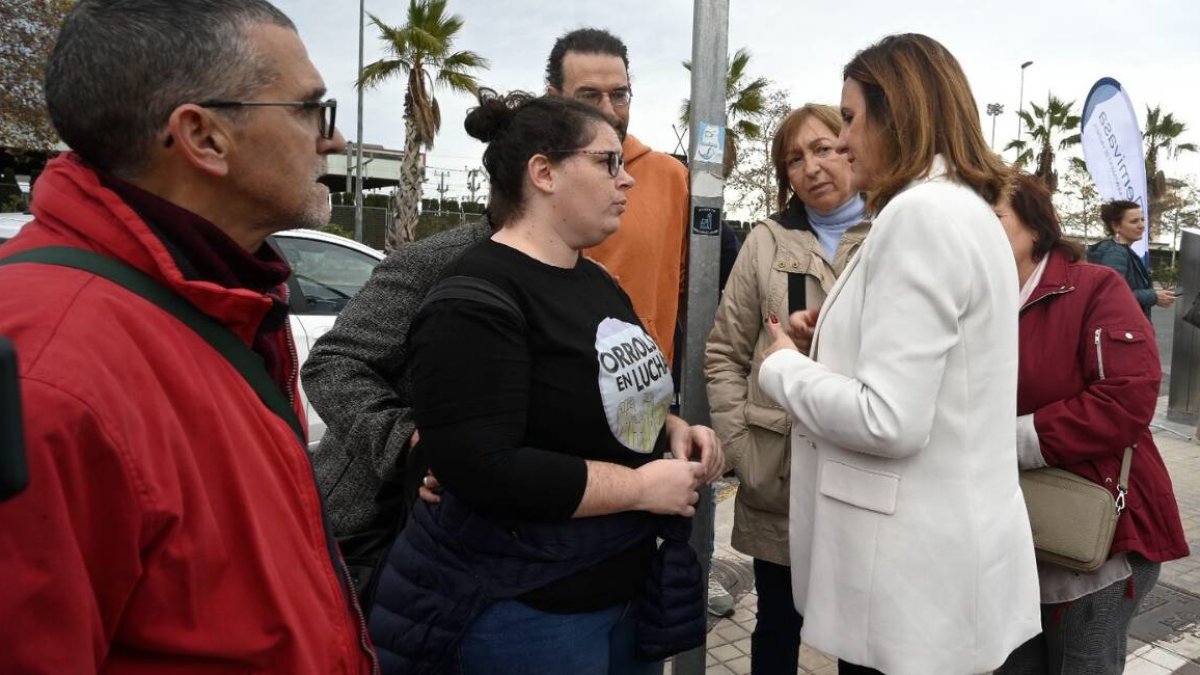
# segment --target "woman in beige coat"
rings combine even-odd
[[[736,496],[732,546],[754,558],[756,589],[759,596],[757,623],[751,638],[753,674],[796,673],[802,620],[793,605],[788,550],[788,495],[790,459],[788,413],[763,395],[756,381],[763,350],[772,341],[765,324],[770,315],[786,316],[795,311],[819,308],[834,281],[864,240],[869,226],[863,216],[864,200],[851,188],[851,168],[845,157],[833,149],[842,124],[838,110],[830,106],[809,104],[791,112],[781,123],[772,144],[772,158],[779,186],[779,212],[757,224],[747,238],[725,288],[706,350],[706,371],[713,426],[741,483]]]

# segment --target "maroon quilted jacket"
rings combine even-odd
[[[1119,519],[1112,552],[1134,551],[1152,561],[1162,562],[1187,556],[1189,551],[1169,475],[1148,427],[1154,415],[1161,379],[1161,368],[1153,330],[1122,278],[1105,266],[1069,262],[1061,252],[1052,251],[1041,281],[1020,312],[1020,358],[1018,388],[1018,415],[1033,414],[1042,453],[1048,463],[1076,473],[1110,489],[1115,495],[1124,448],[1134,446],[1126,510]]]

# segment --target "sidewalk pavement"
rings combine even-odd
[[[1194,429],[1167,422],[1165,411],[1167,398],[1162,396],[1153,428],[1155,440],[1171,474],[1187,537],[1193,553],[1191,557],[1163,564],[1158,586],[1148,595],[1130,629],[1125,675],[1200,675],[1200,509],[1200,445],[1193,440]],[[731,617],[710,622],[707,647],[707,675],[745,675],[750,673],[750,633],[754,627],[757,602],[750,559],[729,547],[733,518],[733,497],[736,492],[736,479],[719,485],[715,527],[716,547],[713,563],[714,573],[736,599],[736,611]],[[798,672],[807,675],[837,675],[836,660],[807,646],[802,646]]]

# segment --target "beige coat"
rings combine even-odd
[[[719,435],[730,467],[741,481],[736,495],[732,547],[745,554],[777,564],[788,565],[788,498],[790,467],[789,437],[790,423],[788,414],[760,391],[757,374],[763,350],[771,341],[765,324],[770,315],[787,316],[789,274],[806,274],[806,308],[819,307],[841,271],[861,245],[870,226],[866,221],[852,227],[843,235],[832,263],[814,234],[806,229],[790,229],[769,218],[758,223],[748,236],[728,280],[706,347],[705,373],[713,426]]]

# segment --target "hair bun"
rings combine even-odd
[[[464,128],[469,135],[488,144],[503,135],[509,127],[517,111],[526,103],[536,97],[531,94],[519,91],[514,91],[503,97],[490,88],[479,88],[477,96],[480,104],[469,111],[464,122]]]

